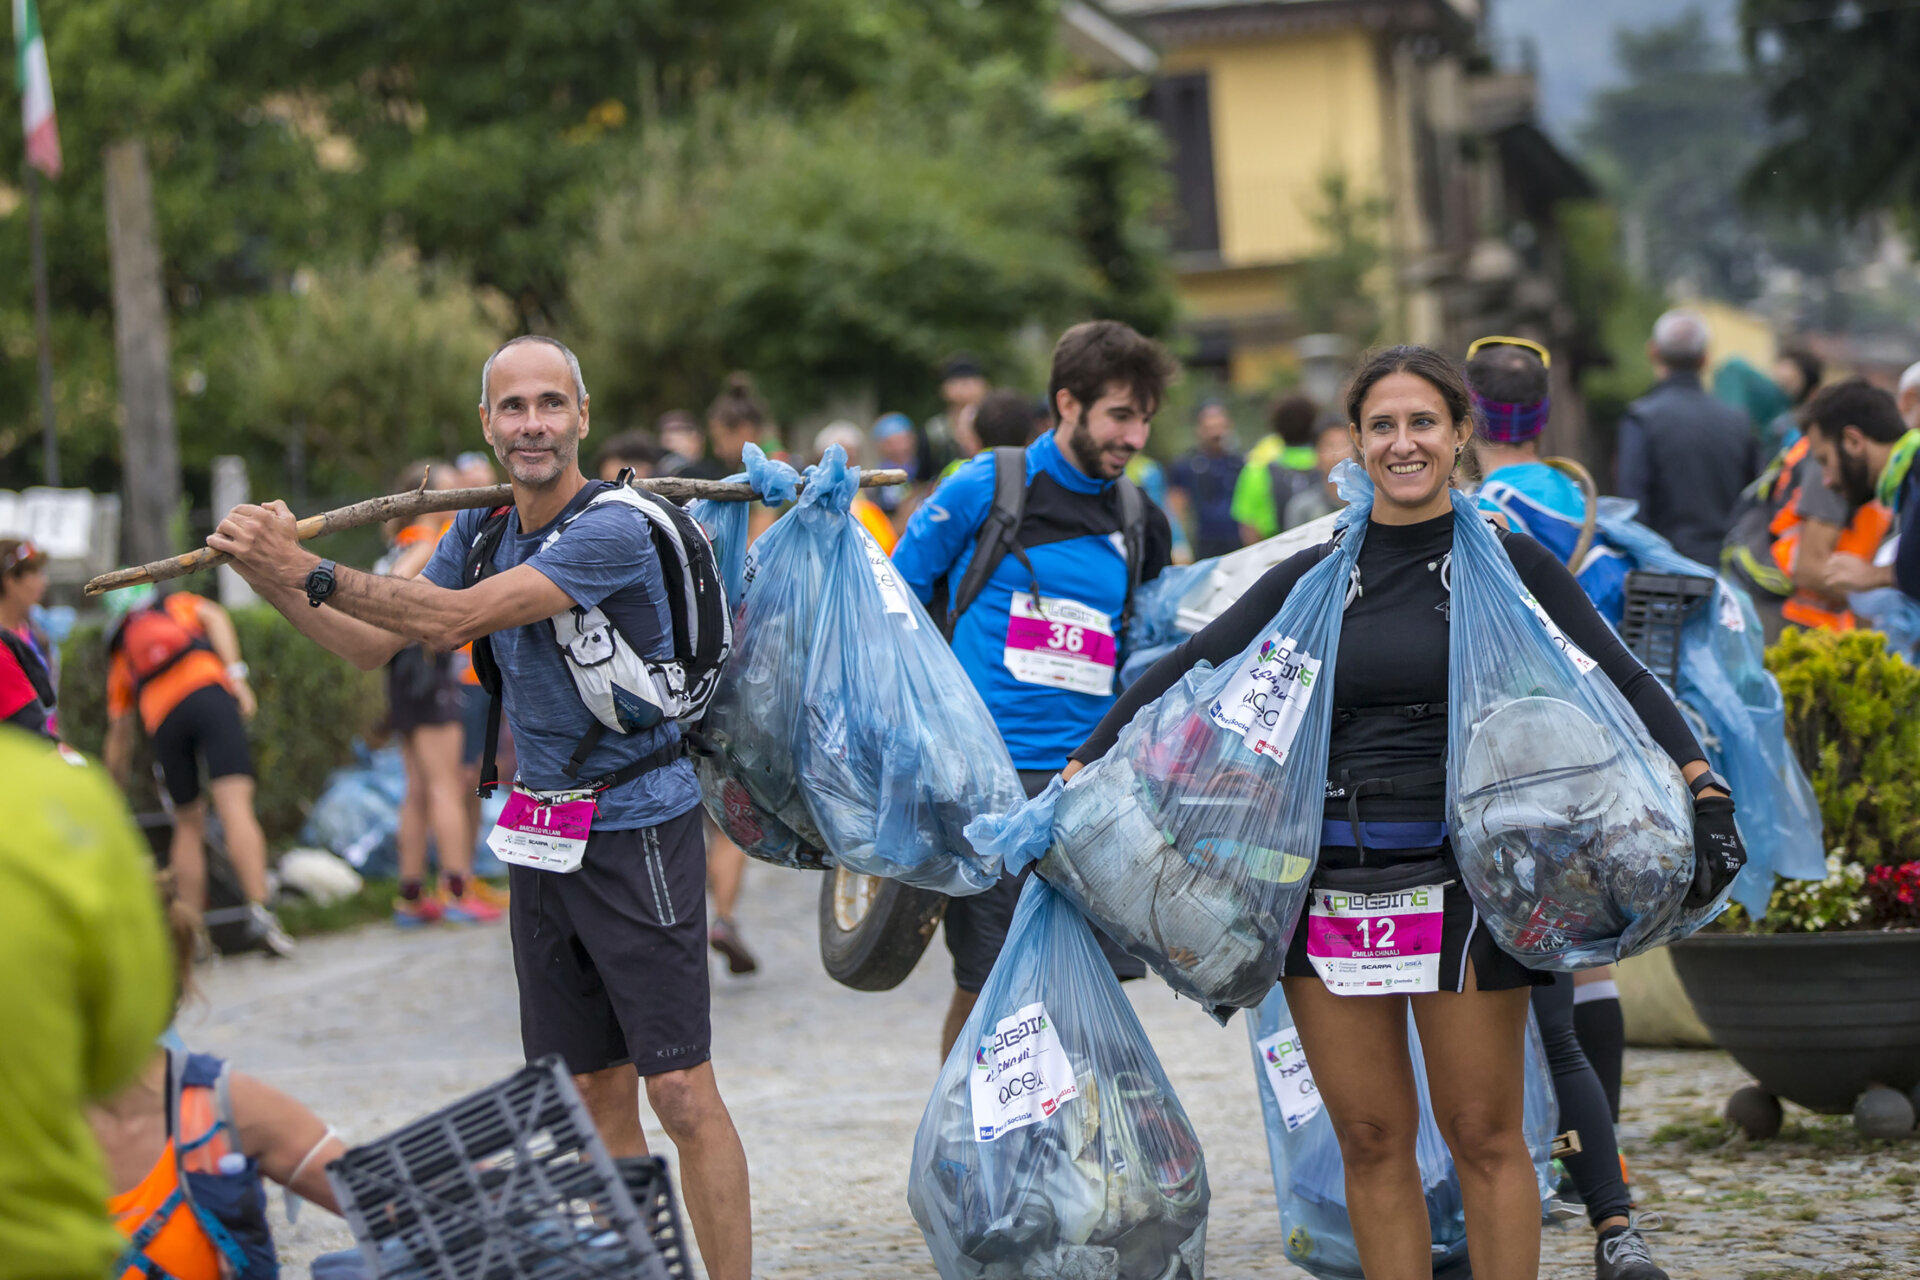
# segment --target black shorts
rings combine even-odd
[[[1024,881],[1032,871],[1031,865],[1018,875],[1004,875],[992,886],[980,894],[949,899],[944,918],[945,941],[952,958],[955,985],[959,990],[977,994],[982,988],[1003,946]],[[1123,981],[1145,977],[1145,963],[1127,953],[1095,924],[1093,933],[1116,976]],[[1055,775],[1053,771],[1022,771],[1019,776],[1029,799],[1044,789]]]
[[[209,685],[187,696],[172,710],[150,736],[154,754],[163,771],[167,792],[176,807],[197,802],[200,792],[199,758],[205,758],[208,777],[215,780],[235,775],[254,776],[249,745],[238,701],[221,685]]]
[[[561,1054],[573,1074],[585,1074],[632,1062],[642,1076],[694,1067],[711,1058],[711,1035],[705,892],[706,865],[700,807],[650,828],[592,832],[581,869],[564,874],[512,866],[510,917],[524,1054],[529,1062],[549,1053]]]
[[[1438,850],[1385,852],[1385,858],[1431,858],[1437,853],[1445,858],[1452,881],[1444,891],[1439,987],[1444,991],[1458,991],[1464,988],[1467,959],[1472,962],[1477,989],[1491,991],[1553,984],[1553,973],[1530,969],[1498,946],[1464,886],[1449,845]],[[1307,951],[1306,910],[1304,906],[1283,961],[1282,977],[1314,976],[1316,972]],[[1355,866],[1357,850],[1328,847],[1321,850],[1321,868]],[[1376,851],[1372,858],[1379,860],[1383,853]]]
[[[422,727],[460,722],[463,706],[450,655],[437,654],[421,645],[413,645],[403,650],[390,661],[386,669],[386,681],[389,704],[389,724],[394,733],[405,734]]]

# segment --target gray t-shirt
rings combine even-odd
[[[1796,464],[1797,508],[1801,518],[1816,520],[1844,529],[1849,525],[1853,514],[1846,499],[1826,486],[1823,468],[1810,451]]]
[[[671,621],[661,569],[642,516],[623,505],[607,504],[580,515],[551,548],[540,549],[555,524],[524,534],[513,511],[494,560],[498,572],[526,563],[542,573],[582,608],[600,607],[645,657],[665,657],[671,654]],[[494,633],[490,640],[503,677],[503,710],[516,744],[520,782],[534,790],[557,790],[573,785],[563,772],[580,740],[597,721],[581,701],[549,624],[543,621]],[[700,800],[692,764],[683,759],[602,793],[595,829],[630,829],[656,825],[690,811]],[[580,779],[602,777],[679,739],[677,726],[669,724],[631,735],[607,731],[586,761]],[[422,575],[443,588],[460,589],[466,554],[487,515],[483,510],[461,511]],[[601,486],[589,484],[554,523],[586,504]]]

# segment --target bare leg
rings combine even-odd
[[[419,730],[400,735],[400,746],[405,775],[406,791],[399,811],[396,841],[399,877],[402,883],[420,883],[426,880],[428,868],[427,856],[429,785],[417,741]]]
[[[1435,1118],[1453,1156],[1463,1193],[1471,1268],[1477,1280],[1537,1280],[1541,1236],[1539,1194],[1523,1128],[1525,1029],[1530,989],[1479,992],[1470,966],[1465,992],[1416,995],[1411,1002],[1421,1037]]]
[[[969,992],[956,988],[943,1025],[941,1058],[943,1062],[950,1054],[978,1000],[978,993]]]
[[[468,824],[466,798],[462,795],[460,753],[464,731],[458,722],[420,727],[410,735],[412,751],[418,760],[425,783],[424,794],[426,815],[439,851],[441,873],[471,876],[473,861],[473,828]]]
[[[633,1065],[627,1064],[572,1077],[611,1156],[615,1158],[643,1156],[649,1153],[639,1115],[639,1088],[637,1071]]]
[[[744,1150],[716,1083],[710,1062],[692,1068],[645,1077],[649,1103],[678,1151],[684,1202],[710,1280],[748,1280],[751,1269],[752,1246],[748,1167]]]
[[[1317,976],[1283,978],[1286,998],[1321,1097],[1338,1140],[1345,1169],[1347,1204],[1362,1268],[1369,1280],[1432,1280],[1431,1232],[1416,1156],[1418,1121],[1417,1093],[1408,1048],[1405,996],[1335,996]]]
[[[266,870],[266,840],[254,809],[255,779],[243,773],[212,779],[209,786],[213,804],[221,820],[228,853],[249,903],[264,903],[268,896]]]
[[[206,873],[204,839],[206,827],[205,801],[197,799],[187,804],[175,806],[169,860],[178,899],[198,915],[204,915],[206,908]]]
[[[709,893],[715,915],[728,920],[733,918],[741,886],[746,858],[745,853],[726,836],[708,815],[704,820],[706,833],[707,874]]]

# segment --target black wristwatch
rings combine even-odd
[[[1702,791],[1710,787],[1717,788],[1731,796],[1731,787],[1725,778],[1716,771],[1711,768],[1696,776],[1689,785],[1690,791],[1694,798],[1699,798]]]
[[[305,581],[305,590],[310,607],[318,608],[335,592],[337,584],[335,575],[336,563],[329,559],[323,559],[310,572]]]

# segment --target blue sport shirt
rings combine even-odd
[[[1502,467],[1487,476],[1476,496],[1481,509],[1500,512],[1508,518],[1512,529],[1538,540],[1565,564],[1575,549],[1585,514],[1585,499],[1576,485],[1564,474],[1538,461]],[[1584,563],[1576,567],[1575,578],[1608,623],[1618,629],[1622,619],[1626,576],[1633,568],[1632,562],[1597,533]]]
[[[642,515],[620,505],[604,505],[580,515],[551,548],[540,548],[556,523],[589,502],[600,486],[588,484],[553,523],[527,534],[520,530],[517,511],[511,512],[494,561],[498,572],[529,563],[583,608],[601,607],[646,658],[671,655],[671,627],[662,572]],[[581,701],[549,623],[542,621],[494,633],[490,640],[503,677],[503,712],[515,739],[519,782],[536,791],[560,790],[575,785],[563,772],[580,740],[597,721]],[[683,759],[600,794],[594,829],[617,830],[654,826],[690,811],[700,800],[692,764]],[[670,723],[629,735],[608,730],[585,763],[581,780],[604,776],[679,739],[678,727]],[[422,575],[441,588],[460,589],[466,554],[488,513],[472,509],[459,513]]]
[[[1090,478],[1066,459],[1050,431],[1026,449],[1028,491],[1018,542],[1032,567],[1032,576],[1019,557],[1008,553],[956,627],[952,648],[992,714],[1017,769],[1058,770],[1089,735],[1114,700],[1112,669],[1088,658],[1109,655],[1117,662],[1119,637],[1108,639],[1094,615],[1103,615],[1108,631],[1118,630],[1126,596],[1127,571],[1113,482]],[[972,559],[976,534],[993,506],[994,466],[990,450],[964,463],[914,514],[892,556],[902,578],[924,604],[942,576],[955,590]],[[1149,501],[1141,581],[1155,577],[1170,561],[1171,531],[1164,513]],[[1023,615],[1015,628],[1016,594]],[[1041,606],[1031,605],[1036,584]]]

